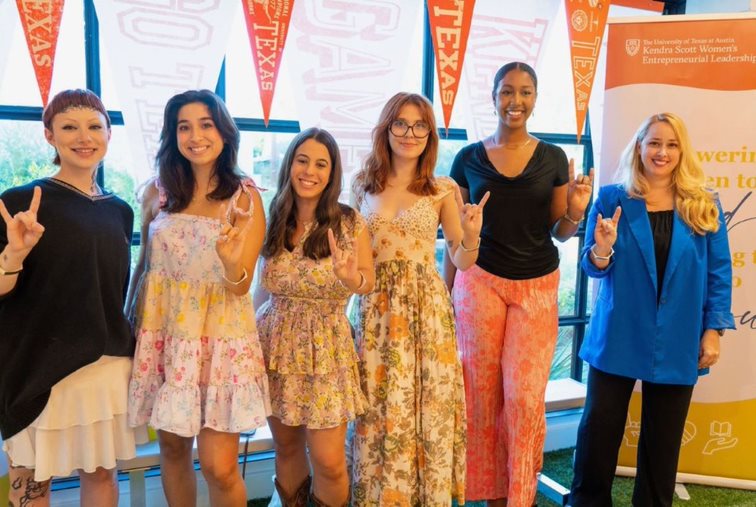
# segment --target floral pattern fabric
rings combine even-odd
[[[278,255],[263,261],[261,284],[271,296],[258,310],[257,316],[260,338],[267,367],[271,392],[272,414],[286,425],[319,429],[335,427],[352,420],[366,409],[366,399],[360,388],[358,361],[350,326],[345,313],[347,302],[352,293],[340,284],[333,272],[331,257],[314,260],[303,254],[303,245],[310,231],[308,227],[299,242],[291,252],[285,249]],[[365,226],[364,218],[355,213],[355,220],[342,220],[342,238],[358,236]]]
[[[373,292],[360,299],[360,321],[357,331],[358,353],[361,359],[361,377],[369,404],[368,412],[357,420],[352,442],[353,464],[353,504],[361,506],[449,506],[453,497],[464,504],[465,454],[465,400],[461,365],[457,354],[454,318],[450,296],[435,266],[435,246],[440,217],[434,204],[454,188],[455,183],[447,178],[438,178],[440,190],[436,195],[422,197],[409,208],[391,220],[373,211],[363,202],[362,209],[373,237],[374,257],[376,261],[376,286]]]
[[[263,426],[270,411],[268,383],[256,329],[250,295],[238,296],[226,290],[222,282],[223,268],[215,250],[215,244],[221,228],[218,219],[188,214],[160,212],[149,226],[149,244],[144,275],[140,281],[135,311],[137,344],[129,390],[129,423],[133,426],[149,423],[152,427],[187,437],[197,435],[202,428],[209,428],[223,432],[235,433]]]

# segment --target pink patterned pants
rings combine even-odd
[[[507,498],[509,507],[530,507],[534,502],[537,486],[537,474],[542,467],[545,432],[545,392],[558,331],[558,314],[557,297],[559,270],[538,278],[526,280],[509,280],[488,273],[477,266],[456,273],[453,296],[456,314],[457,336],[463,367],[467,408],[467,468],[466,499],[471,500]]]

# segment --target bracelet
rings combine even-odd
[[[23,270],[23,266],[15,270],[6,271],[1,265],[0,267],[0,276],[9,275],[15,275],[19,273]]]
[[[366,278],[364,274],[360,271],[358,269],[358,272],[360,276],[360,282],[357,288],[354,290],[351,289],[343,283],[343,281],[337,278],[337,279],[339,283],[343,288],[352,292],[357,293],[365,286],[366,282]]]
[[[222,276],[223,280],[231,285],[237,286],[247,279],[248,277],[248,273],[246,269],[247,268],[243,268],[243,274],[241,278],[237,281],[232,281],[227,278],[226,279],[225,272]]]
[[[591,247],[590,251],[594,258],[594,259],[602,261],[610,261],[615,252],[613,248],[610,247],[610,253],[606,256],[599,256],[595,251],[595,244]]]
[[[563,219],[574,225],[578,226],[583,220],[584,219],[584,215],[583,215],[577,220],[575,220],[570,217],[568,212],[567,212],[563,215],[562,219]]]
[[[478,250],[480,246],[481,242],[481,238],[479,236],[475,247],[471,248],[467,248],[464,244],[462,239],[460,242],[460,248],[465,252],[470,252]]]

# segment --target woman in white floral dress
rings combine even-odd
[[[458,268],[463,270],[475,263],[485,196],[479,205],[463,204],[456,184],[448,178],[434,178],[433,173],[437,156],[438,140],[432,106],[423,96],[399,92],[385,106],[373,134],[373,148],[355,182],[354,192],[373,238],[373,254],[376,264],[376,289],[360,299],[360,321],[357,331],[358,353],[362,361],[361,379],[369,402],[369,410],[357,420],[353,442],[353,503],[360,506],[449,506],[453,497],[464,504],[465,452],[465,405],[461,366],[457,354],[453,312],[448,292],[435,266],[435,246],[438,227],[442,226],[451,258]]]
[[[262,304],[256,314],[271,387],[272,415],[269,419],[276,450],[276,487],[284,506],[307,506],[308,495],[316,506],[348,506],[349,484],[345,458],[345,425],[366,409],[366,400],[360,389],[357,357],[345,309],[349,295],[369,293],[374,285],[374,275],[369,236],[363,219],[355,210],[337,201],[341,192],[342,170],[338,147],[332,136],[324,130],[311,128],[297,135],[288,148],[279,172],[278,189],[270,208],[270,220],[264,245],[261,285],[254,300]],[[312,491],[310,495],[310,466],[313,472]]]
[[[253,184],[239,173],[236,163],[240,134],[222,101],[209,90],[187,91],[171,98],[166,106],[158,156],[159,178],[146,188],[142,208],[142,247],[129,298],[133,299],[137,346],[129,392],[129,422],[133,425],[148,423],[158,431],[161,455],[161,477],[168,504],[180,507],[196,504],[196,482],[192,458],[193,441],[196,435],[201,469],[207,482],[212,506],[235,506],[246,504],[245,486],[238,469],[239,432],[265,425],[270,410],[267,381],[250,298],[248,292],[263,237],[265,224],[260,196]]]

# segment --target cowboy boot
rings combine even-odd
[[[274,476],[274,484],[280,498],[282,507],[308,507],[308,499],[311,482],[311,477],[308,475],[303,481],[293,494],[289,495],[283,488],[276,478]]]

